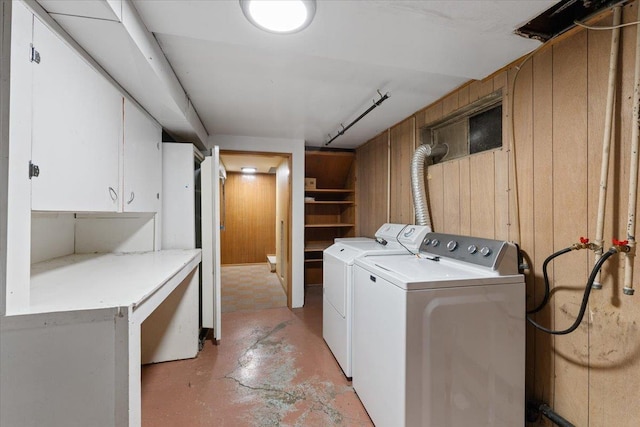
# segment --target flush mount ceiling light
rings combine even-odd
[[[249,174],[253,174],[257,172],[257,169],[254,167],[242,167],[241,169],[242,173]]]
[[[316,6],[315,0],[239,0],[243,12],[246,17],[251,23],[259,28],[269,32],[281,34],[288,34],[300,31],[307,27],[311,22],[315,14]]]

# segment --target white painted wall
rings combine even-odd
[[[292,275],[291,279],[292,293],[292,307],[296,308],[304,306],[304,180],[305,142],[301,139],[289,139],[254,137],[231,135],[211,135],[208,140],[208,147],[219,146],[221,150],[230,150],[252,152],[263,152],[287,154],[292,154],[292,170],[290,175],[292,182],[292,219],[291,223],[292,247]]]
[[[37,263],[55,258],[69,255],[75,253],[75,216],[73,213],[43,212],[32,212],[31,217],[31,264]]]

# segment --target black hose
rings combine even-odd
[[[594,266],[587,282],[579,312],[577,317],[573,324],[567,329],[559,331],[548,329],[538,324],[527,315],[527,320],[535,327],[544,332],[555,335],[564,335],[573,332],[581,323],[587,307],[589,297],[592,287],[592,285],[599,271],[606,260],[618,252],[614,247],[602,255],[602,256]]]
[[[575,427],[575,425],[570,422],[551,409],[547,404],[541,404],[539,409],[542,414],[556,425],[562,427]]]
[[[547,304],[550,296],[550,287],[548,275],[547,271],[547,267],[550,261],[559,256],[572,251],[572,247],[568,247],[552,254],[546,258],[543,264],[543,274],[545,286],[545,291],[543,299],[538,306],[533,309],[527,311],[526,314],[533,314],[538,312],[544,308]]]

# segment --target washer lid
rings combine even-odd
[[[323,258],[328,256],[333,257],[345,263],[352,263],[355,258],[361,254],[361,252],[356,250],[342,242],[338,242],[325,249],[323,253]]]
[[[396,254],[409,254],[409,251],[397,242],[389,242],[385,245],[379,243],[375,241],[365,241],[339,242],[343,245],[357,251],[361,254],[366,256],[373,255]]]
[[[523,275],[501,275],[493,270],[443,258],[438,261],[410,255],[393,255],[389,256],[373,256],[356,258],[355,264],[387,280],[396,286],[407,290],[430,289],[511,283],[524,283]]]

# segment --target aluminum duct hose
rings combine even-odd
[[[411,173],[412,191],[416,215],[417,225],[425,225],[433,229],[427,203],[426,187],[424,179],[424,174],[425,160],[429,157],[446,155],[448,148],[446,145],[439,145],[435,147],[428,145],[421,145],[416,150],[412,158]]]

